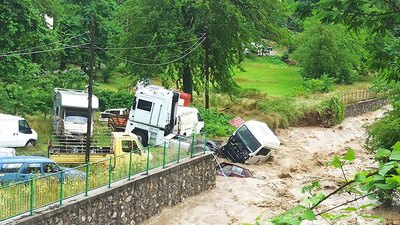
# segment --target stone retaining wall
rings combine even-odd
[[[35,211],[33,216],[21,216],[5,222],[6,224],[37,225],[51,225],[55,224],[60,225],[83,224],[138,224],[146,219],[159,213],[163,208],[175,205],[186,198],[211,189],[215,186],[216,182],[215,173],[215,162],[212,153],[207,153],[193,157],[192,159],[184,159],[177,163],[164,169],[160,168],[149,171],[149,175],[137,175],[129,181],[126,179],[112,184],[111,189],[105,187],[89,192],[88,197],[83,194],[79,196],[65,200],[62,207],[56,204]]]
[[[371,100],[367,100],[363,101],[353,104],[346,105],[345,117],[354,117],[364,113],[369,112],[373,110],[373,108],[380,107],[387,104],[387,100],[383,99],[369,99]]]

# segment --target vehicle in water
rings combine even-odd
[[[278,149],[280,145],[280,141],[278,139],[265,123],[257,121],[247,121],[241,126],[231,135],[226,143],[221,146],[219,150],[222,155],[227,158],[233,162],[237,162],[241,163],[252,164],[266,161],[269,157],[273,151]]]

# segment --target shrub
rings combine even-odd
[[[120,91],[122,90],[116,91],[118,92],[105,90],[96,89],[95,91],[94,89],[94,94],[98,97],[99,101],[99,110],[103,111],[110,108],[127,108],[129,109],[132,105],[134,98],[134,94],[131,94],[125,91]]]
[[[204,125],[208,135],[215,136],[223,137],[230,136],[236,129],[237,128],[229,124],[228,123],[229,120],[234,118],[234,116],[232,115],[227,115],[223,113],[218,113],[217,110],[207,110],[199,107],[198,109],[201,115],[204,120]]]

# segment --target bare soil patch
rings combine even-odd
[[[320,127],[294,127],[277,131],[277,135],[281,142],[281,146],[266,163],[254,165],[244,165],[253,172],[254,178],[228,178],[217,176],[216,188],[212,190],[187,199],[173,207],[165,209],[159,214],[143,222],[144,225],[169,224],[211,224],[216,225],[254,223],[256,218],[262,214],[264,219],[280,214],[297,205],[306,195],[301,193],[301,188],[315,180],[319,180],[325,196],[337,188],[343,178],[341,171],[332,167],[326,167],[326,162],[330,161],[334,155],[343,156],[349,148],[354,149],[357,158],[353,164],[345,167],[346,177],[352,178],[355,172],[377,166],[370,153],[363,148],[366,137],[364,125],[373,122],[375,118],[380,118],[389,107],[387,106],[382,109],[355,117],[347,118],[340,125],[328,128]],[[399,208],[378,208],[374,210],[369,209],[363,214],[370,215],[379,215],[387,218],[385,224],[400,224]],[[321,211],[350,199],[355,197],[347,193],[342,193],[327,201],[318,208]],[[332,224],[383,224],[376,220],[366,219],[354,216],[331,223]],[[303,223],[305,224],[330,224],[321,218],[317,221]],[[370,202],[369,200],[362,200],[350,206],[357,207]],[[336,212],[340,212],[339,208]]]

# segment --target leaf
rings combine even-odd
[[[371,219],[379,219],[382,224],[384,222],[384,218],[383,217],[373,216],[360,215],[361,217]]]
[[[369,203],[371,204],[363,205],[362,204],[361,209],[364,209],[368,207],[376,206],[377,205],[373,203]]]
[[[379,188],[384,190],[388,190],[392,189],[397,186],[396,184],[392,183],[386,184],[382,184],[378,183],[373,185],[375,185],[375,186]]]
[[[309,209],[306,209],[304,213],[299,216],[302,218],[310,221],[315,220],[316,220],[316,219],[315,215],[313,211]]]
[[[353,207],[348,207],[341,210],[348,211],[357,211],[357,209]]]
[[[367,183],[367,184],[360,186],[360,189],[363,191],[370,191],[372,189],[373,185],[373,183]]]
[[[387,172],[391,170],[392,168],[393,170],[393,164],[387,164],[383,165],[379,171],[379,175],[385,176]]]
[[[392,151],[399,152],[400,152],[400,142],[398,142],[393,146],[394,150]]]
[[[330,166],[331,165],[335,167],[336,168],[340,168],[342,166],[342,162],[339,160],[338,156],[335,155],[332,161],[327,162],[327,166]]]
[[[296,207],[291,210],[292,212],[293,210],[293,214],[296,214],[304,210],[305,208],[306,207],[300,205]]]
[[[375,155],[375,158],[378,159],[386,157],[390,155],[391,151],[387,149],[381,148],[380,147]]]
[[[400,151],[393,151],[390,156],[389,159],[392,160],[400,160]]]
[[[369,195],[366,197],[370,200],[376,200],[377,198],[376,194],[371,194],[373,195]]]
[[[347,154],[343,157],[341,159],[347,160],[352,162],[353,161],[355,160],[355,153],[353,149],[351,148],[349,148]]]
[[[303,192],[301,193],[304,193],[311,190],[315,187],[320,188],[320,185],[318,181],[314,181],[313,180],[312,185],[306,186],[303,187],[301,191]]]

